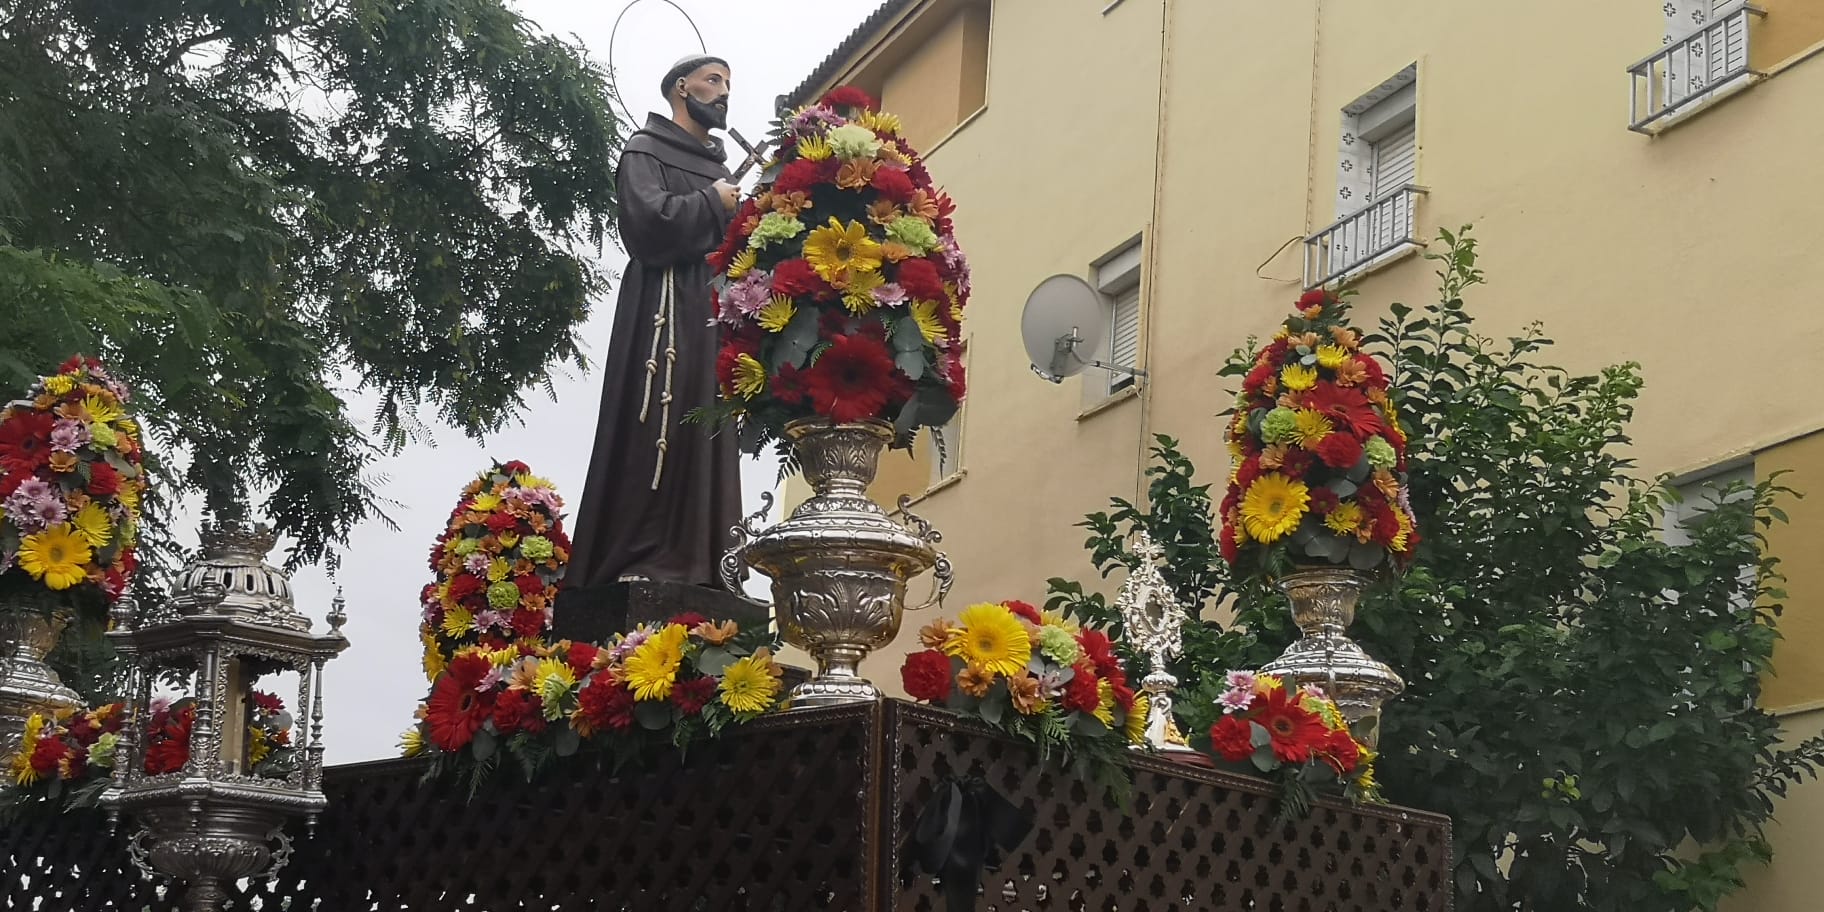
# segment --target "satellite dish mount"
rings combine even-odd
[[[1100,295],[1081,278],[1073,275],[1055,275],[1041,282],[1028,297],[1021,319],[1022,337],[1034,374],[1055,384],[1090,367],[1140,378],[1147,377],[1146,371],[1083,356],[1082,351],[1098,351],[1110,326],[1110,316]]]

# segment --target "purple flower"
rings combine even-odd
[[[1230,689],[1235,689],[1252,691],[1257,685],[1257,678],[1252,672],[1244,671],[1229,671],[1225,677],[1225,681]]]
[[[1313,684],[1307,684],[1300,688],[1300,695],[1320,700],[1328,700],[1327,696],[1323,689],[1317,685]]]
[[[897,283],[886,283],[874,289],[872,294],[876,303],[881,306],[893,306],[902,305],[908,300],[908,294],[904,288]]]
[[[819,105],[806,108],[793,117],[791,127],[793,131],[802,135],[821,132],[825,128],[831,128],[846,124],[847,120],[829,108]]]
[[[502,678],[502,670],[500,666],[493,666],[476,685],[475,690],[481,693],[486,693],[497,688]]]
[[[504,614],[491,609],[485,609],[474,615],[474,620],[478,628],[483,631],[506,626],[508,623]],[[483,559],[484,566],[487,561]]]
[[[91,442],[92,436],[86,425],[81,422],[65,419],[59,419],[55,422],[51,435],[51,445],[54,450],[66,453],[74,453],[76,449]]]
[[[755,315],[771,298],[771,273],[754,271],[728,287],[723,294],[723,320],[733,325],[739,323],[741,317]]]
[[[50,526],[62,523],[67,519],[67,506],[59,490],[50,483],[35,478],[26,480],[1,504],[8,518],[25,534],[36,533]]]
[[[1224,714],[1239,712],[1247,710],[1255,699],[1252,690],[1230,689],[1221,695],[1217,702],[1223,707]]]
[[[465,569],[474,574],[485,576],[490,560],[486,554],[478,552],[470,555],[466,560]]]

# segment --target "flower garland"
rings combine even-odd
[[[575,755],[585,741],[625,755],[660,737],[679,747],[783,707],[782,670],[771,656],[776,643],[765,630],[742,631],[734,622],[714,623],[696,615],[684,615],[656,627],[641,626],[605,646],[565,641],[545,643],[527,639],[497,650],[481,645],[460,648],[435,681],[429,699],[418,708],[418,722],[400,741],[405,757],[428,753],[473,762],[473,785],[487,774],[503,749],[520,761],[529,778],[551,757]]]
[[[924,650],[907,655],[901,669],[903,687],[912,699],[946,708],[1037,745],[1043,758],[1054,750],[1095,763],[1120,763],[1129,745],[1144,742],[1148,702],[1136,699],[1108,635],[1020,601],[972,605],[960,612],[955,622],[941,618],[919,631]]]
[[[1222,516],[1221,553],[1233,566],[1263,571],[1285,556],[1295,563],[1321,562],[1370,571],[1387,563],[1402,566],[1409,561],[1420,538],[1406,489],[1406,434],[1401,427],[1385,373],[1374,357],[1360,351],[1360,335],[1345,324],[1346,303],[1329,291],[1305,293],[1270,345],[1260,351],[1246,374],[1228,430],[1228,443],[1235,465],[1220,511]]]
[[[1308,811],[1314,787],[1339,786],[1343,795],[1356,803],[1383,803],[1374,774],[1375,753],[1353,736],[1336,704],[1318,687],[1310,684],[1294,692],[1280,676],[1233,670],[1226,675],[1227,690],[1216,700],[1223,714],[1208,732],[1210,752],[1224,762],[1242,765],[1277,781],[1281,787],[1281,816],[1297,818]]]
[[[792,420],[821,417],[838,423],[877,420],[895,423],[899,446],[909,446],[918,427],[940,426],[951,419],[965,395],[963,313],[970,294],[969,266],[953,235],[951,199],[935,187],[918,154],[902,136],[898,117],[878,111],[874,100],[859,90],[844,86],[782,119],[774,133],[779,145],[754,195],[736,213],[722,246],[707,257],[715,272],[716,320],[721,332],[716,370],[724,403],[708,412],[716,421],[744,416],[749,449],[756,453]]]
[[[466,486],[428,560],[437,579],[423,588],[420,633],[426,678],[435,681],[452,655],[462,647],[478,645],[497,651],[516,640],[539,640],[549,630],[557,587],[567,565],[571,544],[560,521],[563,502],[549,482],[533,475],[524,462],[510,461],[487,468]]]
[[[292,741],[293,720],[278,695],[253,690],[247,709],[246,739],[241,760],[249,775],[261,778],[284,778],[296,769],[299,755]],[[154,699],[146,727],[146,747],[143,768],[148,776],[180,772],[188,762],[196,711],[194,698],[184,697],[174,701]]]
[[[7,762],[8,773],[15,788],[53,799],[73,784],[110,779],[120,730],[124,720],[124,704],[116,702],[83,712],[65,711],[52,716],[36,713],[27,718],[20,747]]]
[[[105,599],[85,600],[97,605],[113,601],[125,591],[137,566],[135,551],[146,479],[143,468],[139,425],[124,410],[130,391],[92,358],[72,357],[32,387],[27,397],[0,409],[0,578],[56,592],[99,592]]]

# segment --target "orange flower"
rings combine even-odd
[[[531,529],[536,533],[544,533],[549,527],[549,521],[541,514],[536,512],[527,518]]]
[[[1315,332],[1306,332],[1299,336],[1293,337],[1292,341],[1295,345],[1299,345],[1314,349],[1320,344],[1320,340],[1318,336]]]
[[[936,200],[929,192],[923,189],[917,189],[913,193],[911,198],[907,205],[908,214],[927,221],[934,221],[938,215],[938,208]]]
[[[513,575],[518,576],[530,575],[535,572],[535,566],[529,559],[521,558],[515,562],[513,569]]]
[[[878,157],[884,160],[889,160],[899,164],[908,166],[912,163],[910,157],[905,154],[892,144],[883,144]]]
[[[939,619],[924,626],[920,631],[919,636],[921,644],[930,649],[939,649],[949,640],[951,628],[948,621]]]
[[[521,603],[522,607],[527,610],[538,611],[543,611],[547,604],[547,600],[546,595],[535,593],[521,596]]]
[[[1390,500],[1397,500],[1399,493],[1399,483],[1390,470],[1384,469],[1375,469],[1373,477],[1375,486]]]
[[[90,417],[85,405],[81,400],[71,400],[58,405],[55,410],[58,417],[69,420],[87,422]]]
[[[917,256],[917,251],[902,243],[892,240],[881,243],[882,253],[887,261],[896,263],[912,257]]]
[[[957,687],[965,693],[978,698],[985,697],[994,681],[994,674],[976,665],[971,664],[966,666],[958,676],[957,681]]]
[[[1385,405],[1388,401],[1388,395],[1384,389],[1376,388],[1370,388],[1365,391],[1366,398],[1371,402],[1377,405]]]
[[[73,453],[53,452],[49,459],[49,464],[54,471],[62,473],[74,472],[81,460]]]
[[[1308,319],[1317,319],[1323,313],[1323,306],[1320,304],[1315,304],[1301,311],[1301,313]]]
[[[1367,376],[1366,369],[1357,361],[1352,359],[1346,361],[1335,370],[1335,383],[1340,386],[1353,386],[1366,380]]]
[[[738,625],[731,621],[724,621],[716,623],[706,621],[693,628],[692,633],[710,644],[719,646],[727,642],[739,633]]]
[[[40,411],[51,410],[58,402],[60,398],[53,394],[47,393],[37,396],[33,403],[34,408]]]
[[[836,176],[837,185],[845,189],[856,190],[866,187],[870,184],[879,166],[874,160],[853,159],[843,163]]]
[[[1008,679],[1008,688],[1013,707],[1021,714],[1028,715],[1038,711],[1044,702],[1040,699],[1039,681],[1030,675],[1023,674]]]
[[[1269,396],[1274,396],[1277,394],[1279,385],[1277,371],[1271,376],[1269,376],[1263,385],[1262,390],[1263,395]]]
[[[86,506],[91,502],[91,498],[86,494],[80,491],[76,491],[68,494],[66,499],[68,510],[72,513],[81,509]]]
[[[1352,350],[1359,345],[1359,337],[1355,330],[1342,326],[1331,326],[1330,331],[1333,341],[1340,346]]]
[[[887,225],[903,214],[896,204],[886,199],[881,199],[872,204],[868,210],[869,219],[879,225]]]
[[[1300,408],[1300,398],[1295,392],[1287,392],[1280,395],[1275,403],[1281,407],[1296,410]]]
[[[1264,469],[1278,469],[1282,467],[1289,451],[1287,446],[1281,442],[1266,446],[1260,455],[1259,464]]]
[[[743,222],[742,231],[745,234],[752,234],[759,224],[760,220],[759,216],[755,215],[751,215]]]
[[[773,210],[788,218],[796,218],[803,210],[811,207],[811,202],[807,195],[804,191],[791,191],[787,193],[772,195],[772,202]]]

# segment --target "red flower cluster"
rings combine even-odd
[[[934,186],[917,153],[899,133],[899,119],[876,110],[874,100],[858,89],[843,86],[782,120],[780,149],[756,193],[736,214],[721,246],[707,258],[718,274],[715,319],[721,329],[716,375],[730,414],[744,414],[776,439],[793,419],[824,418],[838,423],[871,420],[898,422],[909,407],[913,426],[938,426],[949,419],[964,394],[962,316],[971,291],[968,265],[953,236],[953,202]]]
[[[1254,767],[1268,773],[1285,765],[1299,766],[1320,761],[1345,784],[1366,782],[1365,794],[1373,792],[1371,767],[1364,759],[1364,749],[1351,734],[1335,704],[1314,687],[1295,690],[1280,676],[1230,673],[1230,688],[1219,701],[1226,713],[1209,730],[1212,751],[1223,760],[1234,764],[1258,760]],[[1256,743],[1263,740],[1266,753],[1259,753],[1263,747]]]
[[[27,728],[27,734],[11,763],[11,776],[16,783],[26,785],[53,780],[71,781],[108,775],[113,762],[113,737],[120,731],[124,717],[124,704],[116,702],[89,711],[72,713],[59,722],[40,715],[33,718]]]
[[[187,698],[167,706],[160,706],[152,712],[148,721],[143,769],[146,774],[157,775],[178,772],[184,767],[190,757],[190,738],[195,720],[195,702]]]
[[[1326,290],[1304,294],[1272,342],[1258,353],[1242,382],[1242,397],[1227,431],[1236,470],[1220,508],[1223,523],[1220,545],[1224,558],[1236,565],[1250,560],[1260,567],[1267,551],[1288,547],[1294,561],[1342,564],[1366,571],[1389,561],[1401,566],[1411,560],[1420,535],[1406,495],[1406,434],[1402,431],[1386,377],[1375,358],[1360,349],[1361,336],[1345,323],[1346,302]]]
[[[497,650],[514,641],[540,638],[550,625],[551,607],[572,547],[561,522],[562,501],[548,482],[532,475],[524,462],[512,461],[483,470],[465,489],[430,555],[430,565],[437,579],[423,588],[421,629],[427,677],[433,678],[458,647],[476,644]]]

